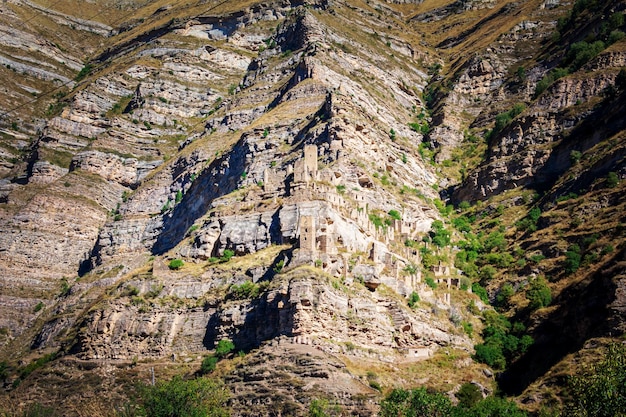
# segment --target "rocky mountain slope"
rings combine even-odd
[[[626,88],[624,2],[508,1],[276,1],[268,2],[91,2],[79,13],[64,3],[9,2],[2,5],[1,70],[7,81],[3,93],[0,198],[0,336],[6,404],[66,404],[64,415],[81,415],[108,402],[124,403],[130,386],[156,368],[158,378],[197,371],[202,359],[226,339],[245,355],[220,362],[216,371],[231,391],[230,407],[235,415],[305,415],[313,398],[328,398],[353,415],[375,415],[381,390],[422,385],[452,393],[471,380],[486,393],[496,389],[493,372],[470,358],[491,304],[526,328],[536,343],[515,357],[499,379],[505,392],[519,396],[530,410],[559,400],[558,369],[566,367],[568,354],[583,353],[595,339],[624,335],[623,258],[624,96]],[[538,276],[545,277],[552,301],[536,309],[529,291]],[[82,395],[75,386],[106,387],[101,398]]]

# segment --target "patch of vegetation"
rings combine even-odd
[[[214,371],[219,360],[223,359],[227,356],[234,351],[235,347],[234,343],[227,339],[221,339],[216,345],[214,354],[206,356],[201,363],[200,374],[205,375],[210,373]]]
[[[619,343],[612,343],[601,361],[590,363],[579,375],[572,377],[569,381],[570,398],[566,405],[562,416],[583,417],[622,416],[626,407],[626,345]]]
[[[77,82],[79,82],[91,74],[92,70],[93,69],[91,64],[86,64],[80,71],[76,76],[74,80]]]
[[[177,270],[181,269],[184,265],[184,261],[180,259],[174,259],[169,262],[168,266],[170,270]]]
[[[557,80],[568,75],[569,74],[569,70],[565,68],[556,68],[551,71],[538,82],[535,87],[534,96],[536,98],[544,92],[548,88]]]
[[[445,247],[450,245],[451,241],[451,232],[445,228],[443,222],[439,220],[434,220],[431,225],[431,230],[429,233],[432,243],[441,248]]]
[[[516,225],[517,229],[521,231],[526,231],[533,232],[537,230],[537,223],[542,213],[540,207],[533,207],[525,218],[517,222]]]
[[[486,310],[483,315],[486,325],[482,333],[484,342],[475,346],[475,355],[472,357],[479,362],[484,363],[497,370],[504,370],[507,364],[518,356],[526,352],[529,347],[534,343],[533,339],[529,335],[523,334],[526,328],[522,325],[517,323],[513,326],[505,316],[492,310]]]
[[[51,353],[43,356],[33,361],[29,364],[22,368],[18,372],[19,378],[20,379],[16,380],[18,385],[20,381],[25,379],[32,373],[37,370],[41,368],[56,358],[56,353]]]
[[[325,399],[319,399],[315,398],[310,401],[308,416],[311,417],[324,417],[337,416],[342,415],[340,406],[332,403]]]
[[[437,284],[434,280],[434,279],[430,277],[426,277],[425,280],[425,282],[430,288],[435,289],[437,288]]]
[[[491,132],[490,132],[488,136],[489,138],[493,137],[503,130],[507,126],[511,123],[511,121],[525,110],[526,106],[522,103],[518,103],[513,106],[513,108],[506,112],[498,114],[495,118],[495,125]]]
[[[396,417],[400,416],[413,417],[479,417],[492,416],[527,417],[526,413],[518,408],[514,402],[492,396],[482,399],[482,393],[479,399],[475,392],[470,393],[471,388],[465,388],[460,395],[464,400],[454,407],[449,397],[442,393],[429,391],[425,388],[421,387],[410,390],[398,389],[392,390],[381,402],[380,417]]]
[[[547,282],[543,277],[539,276],[531,280],[528,290],[526,292],[526,297],[529,301],[529,307],[533,310],[545,307],[549,305],[552,301],[552,296],[550,288]]]
[[[419,302],[420,301],[420,297],[419,296],[416,292],[412,292],[409,297],[408,302],[408,306],[411,308],[415,308]]]
[[[172,380],[164,382],[160,381],[155,385],[139,385],[139,399],[134,403],[127,406],[127,410],[136,410],[136,415],[155,417],[226,417],[230,415],[226,405],[229,393],[219,381],[206,378],[201,378],[185,380],[180,376],[176,376]]]
[[[258,297],[261,291],[260,285],[251,281],[246,281],[243,283],[238,285],[236,284],[230,286],[229,291],[229,295],[233,298],[238,300],[249,299],[253,299]]]
[[[580,246],[576,244],[572,244],[569,248],[565,255],[566,257],[564,268],[566,274],[570,275],[575,273],[579,269],[582,257],[581,252]]]

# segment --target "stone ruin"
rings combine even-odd
[[[418,239],[418,222],[394,219],[387,228],[376,228],[369,218],[369,207],[362,194],[352,190],[342,193],[337,192],[337,185],[340,185],[341,175],[328,170],[318,171],[318,148],[314,145],[304,145],[304,158],[299,159],[287,173],[293,174],[292,181],[288,185],[291,195],[302,201],[323,200],[335,211],[356,224],[370,241],[367,253],[352,260],[352,266],[349,266],[353,248],[343,246],[340,233],[336,233],[335,227],[329,219],[321,218],[311,214],[300,214],[298,223],[299,254],[296,258],[298,263],[307,263],[312,264],[335,276],[351,280],[358,275],[369,289],[374,290],[381,284],[385,284],[399,293],[408,296],[414,291],[429,293],[422,280],[421,272],[418,267],[414,272],[409,266],[422,264],[419,250],[407,246],[399,253],[390,250],[389,245],[409,239]],[[460,278],[454,278],[455,273],[451,267],[440,262],[431,269],[438,281],[449,290],[453,288],[460,288],[461,282]],[[272,175],[269,169],[265,173],[266,191],[274,191],[280,188],[280,178]],[[443,293],[439,301],[446,305],[450,305],[450,293]],[[338,250],[338,242],[342,250]]]

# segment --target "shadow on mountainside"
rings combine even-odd
[[[582,349],[588,339],[599,337],[616,336],[623,332],[626,322],[626,251],[622,250],[606,263],[606,267],[590,275],[582,281],[567,288],[552,303],[558,305],[556,310],[549,314],[533,332],[535,342],[532,347],[500,376],[499,383],[502,390],[509,395],[519,395],[532,383],[547,372],[567,355]]]

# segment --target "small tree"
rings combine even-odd
[[[577,244],[571,245],[565,255],[566,256],[565,267],[565,272],[568,274],[573,274],[579,269],[581,260],[580,247]]]
[[[184,266],[184,261],[180,259],[174,259],[170,261],[168,266],[170,270],[178,270]]]
[[[534,310],[540,308],[548,306],[552,300],[551,291],[548,285],[546,280],[542,277],[538,277],[530,281],[530,287],[526,293],[526,297],[530,302],[529,307]]]
[[[462,384],[459,390],[455,395],[459,402],[459,407],[466,408],[471,408],[483,398],[482,394],[479,388],[474,384],[465,382],[467,383]]]
[[[626,346],[619,344],[611,344],[604,358],[583,371],[582,375],[572,377],[569,383],[572,395],[566,407],[564,415],[578,417],[623,416],[626,409]]]
[[[221,339],[217,344],[215,353],[217,357],[222,358],[223,358],[230,353],[235,349],[235,346],[233,342],[227,339]]]

